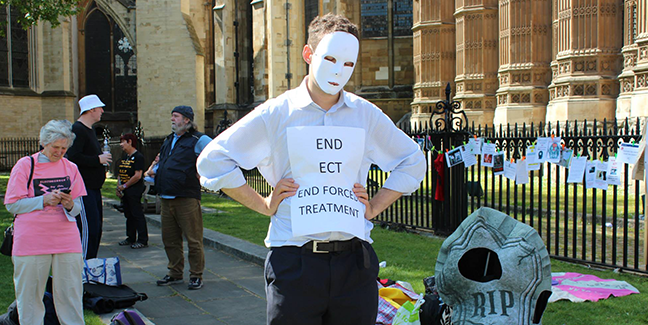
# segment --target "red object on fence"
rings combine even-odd
[[[444,173],[445,161],[445,154],[439,154],[434,161],[434,166],[439,176],[438,180],[436,184],[435,195],[435,200],[440,201],[444,201],[444,178],[445,171]]]

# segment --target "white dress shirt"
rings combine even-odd
[[[202,152],[197,161],[197,168],[201,178],[201,185],[212,190],[218,190],[222,188],[236,188],[244,185],[246,181],[240,168],[249,169],[257,168],[271,186],[275,187],[279,180],[293,177],[290,165],[287,142],[287,128],[294,126],[336,126],[360,128],[365,130],[365,148],[357,148],[364,151],[363,160],[355,182],[366,186],[368,172],[372,164],[376,164],[381,170],[391,172],[382,187],[406,194],[410,194],[418,188],[424,177],[426,165],[424,156],[415,142],[398,128],[394,124],[380,109],[370,102],[351,93],[342,91],[339,101],[328,110],[324,110],[312,101],[306,86],[307,76],[299,87],[267,101],[248,114],[213,140]],[[291,198],[285,198],[280,205],[276,213],[272,216],[265,243],[267,247],[290,246],[300,246],[311,240],[343,240],[352,239],[352,235],[341,232],[329,232],[297,237],[293,237],[291,223]],[[370,233],[374,225],[365,219],[365,238],[371,243]]]

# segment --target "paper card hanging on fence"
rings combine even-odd
[[[459,148],[461,152],[463,161],[465,166],[465,168],[467,168],[477,163],[477,159],[475,155],[471,153],[469,149],[464,145]]]
[[[517,171],[517,164],[508,160],[504,160],[504,170],[503,172],[505,177],[513,181],[515,181],[515,179]]]
[[[538,162],[541,163],[546,162],[548,157],[548,153],[549,145],[551,138],[545,137],[538,137],[536,141],[536,149],[538,153]]]
[[[558,164],[560,161],[562,149],[561,142],[560,144],[561,138],[559,137],[552,137],[554,138],[550,138],[548,150],[547,155],[547,161],[551,163]]]
[[[516,184],[526,184],[529,182],[528,167],[528,163],[526,159],[522,159],[517,162],[517,166],[515,180]]]
[[[482,146],[482,166],[487,167],[493,167],[493,157],[496,153],[496,145],[493,143],[484,143]]]
[[[607,190],[608,186],[608,162],[602,161],[596,161],[596,177],[594,181],[594,188],[603,190]]]
[[[621,163],[614,157],[610,157],[608,163],[607,177],[608,181],[608,185],[610,185],[615,186],[613,185],[619,186],[621,185],[620,170]]]
[[[450,168],[463,162],[463,156],[461,151],[459,147],[449,151],[445,153],[446,157],[446,161],[448,166],[448,168]]]
[[[468,144],[468,148],[473,155],[480,155],[482,152],[482,147],[483,139],[481,138],[476,138],[472,137],[474,138],[469,138]]]
[[[493,155],[493,169],[494,175],[502,175],[504,172],[504,154],[502,153],[497,153]]]
[[[573,150],[571,149],[564,149],[561,154],[561,158],[558,164],[560,166],[565,168],[569,168],[570,162],[570,161],[572,158],[573,154]]]
[[[587,164],[587,157],[573,157],[571,161],[569,168],[569,174],[567,179],[567,183],[582,183],[584,174]]]
[[[324,126],[310,126],[308,127],[287,127],[287,141],[290,164],[295,182],[300,185],[296,195],[291,198],[291,220],[293,236],[302,236],[318,233],[336,231],[347,233],[362,239],[365,239],[365,206],[357,199],[352,190],[358,174],[363,156],[363,150],[357,150],[365,146],[365,131],[359,128]]]
[[[640,153],[639,149],[641,145],[633,143],[621,143],[618,150],[617,159],[618,162],[626,164],[633,164],[637,161],[637,157]]]
[[[535,171],[540,169],[540,163],[538,160],[538,152],[535,146],[531,145],[531,146],[527,147],[526,153],[527,169],[529,171]]]
[[[596,169],[597,161],[593,160],[588,160],[586,163],[585,177],[586,189],[594,188],[594,183],[596,179]]]

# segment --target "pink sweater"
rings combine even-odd
[[[17,256],[24,256],[63,253],[81,253],[80,235],[76,223],[68,221],[63,206],[59,204],[58,206],[47,206],[42,210],[38,210],[18,215],[14,224],[14,241],[12,255]],[[75,164],[64,158],[56,162],[38,163],[38,153],[33,155],[35,164],[32,183],[27,192],[27,186],[31,165],[30,159],[26,157],[21,158],[12,169],[7,187],[7,192],[5,197],[4,204],[12,204],[23,198],[41,196],[54,190],[70,189],[72,198],[87,195],[83,180]]]

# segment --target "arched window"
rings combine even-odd
[[[29,67],[28,32],[22,29],[17,20],[19,13],[8,6],[0,6],[0,22],[4,22],[0,26],[1,33],[0,34],[0,86],[8,87],[25,88],[29,88]]]
[[[137,106],[137,76],[136,57],[131,43],[114,19],[107,15],[94,4],[86,16],[84,31],[85,49],[85,94],[97,94],[106,105],[104,109],[107,113],[106,118],[117,121],[136,120]]]

